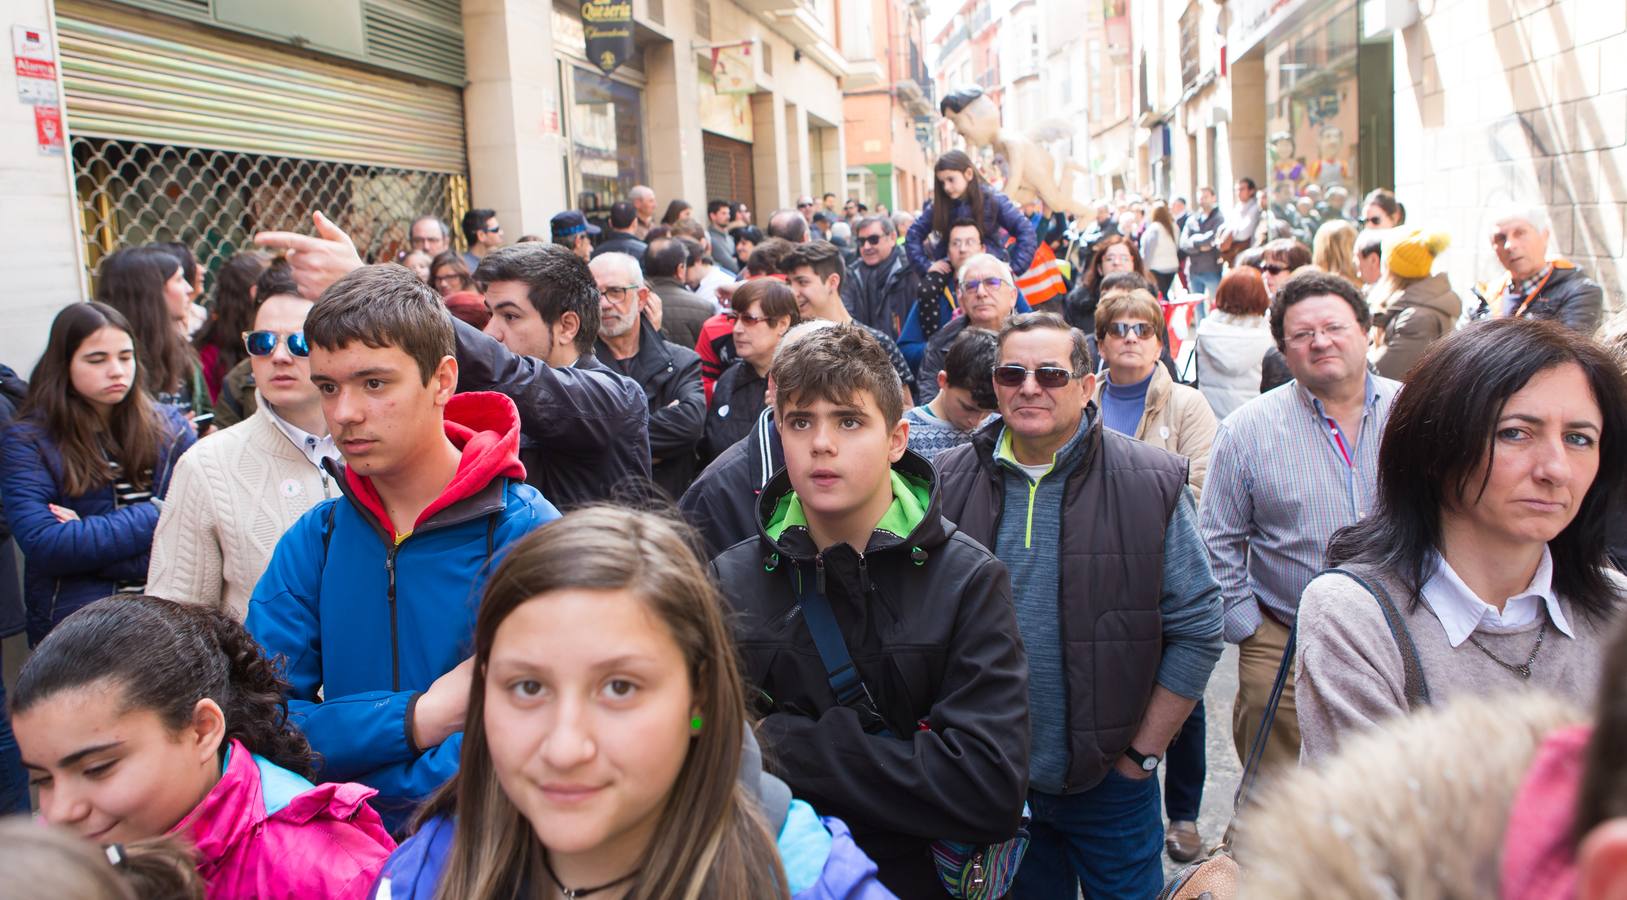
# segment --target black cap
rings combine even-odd
[[[550,224],[552,236],[556,241],[585,231],[591,236],[597,236],[601,230],[588,222],[582,211],[570,210],[555,215],[551,220]]]
[[[631,227],[636,220],[636,211],[631,203],[626,201],[619,201],[610,206],[609,223],[612,229],[621,230]]]

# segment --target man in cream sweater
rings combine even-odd
[[[322,458],[338,458],[325,421],[317,388],[311,383],[303,325],[313,302],[301,297],[287,266],[270,267],[256,283],[257,308],[252,330],[245,338],[258,394],[258,410],[242,423],[209,436],[180,458],[155,532],[146,593],[178,602],[197,603],[219,608],[243,620],[252,590],[268,565],[279,538],[307,509],[340,491],[321,467]]]

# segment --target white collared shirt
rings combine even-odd
[[[336,443],[331,435],[315,436],[292,424],[279,415],[271,405],[265,401],[263,395],[256,395],[259,407],[265,410],[271,420],[306,457],[319,471],[325,472],[322,463],[324,459],[339,459],[340,455]]]
[[[1506,599],[1501,613],[1478,597],[1437,551],[1434,555],[1436,566],[1434,573],[1422,587],[1423,600],[1440,621],[1452,647],[1459,647],[1480,627],[1505,631],[1519,628],[1533,623],[1544,606],[1556,629],[1568,637],[1575,637],[1552,588],[1553,566],[1550,551],[1545,546],[1538,566],[1529,585],[1520,594]]]

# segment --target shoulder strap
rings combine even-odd
[[[1370,581],[1345,568],[1331,568],[1320,574],[1338,574],[1354,581],[1374,597],[1383,613],[1388,627],[1402,657],[1404,670],[1404,696],[1409,708],[1415,709],[1432,704],[1430,694],[1419,655],[1409,630],[1398,609],[1383,586],[1376,579]]]
[[[827,674],[827,678],[839,704],[855,711],[868,732],[874,727],[885,729],[885,723],[862,677],[852,659],[827,597],[815,586],[810,586],[799,566],[792,566],[792,576],[797,585],[798,602]]]

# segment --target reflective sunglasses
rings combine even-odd
[[[960,292],[965,295],[972,295],[980,288],[986,288],[991,291],[1007,283],[1002,277],[989,277],[983,279],[963,281],[960,286]]]
[[[1022,387],[1030,373],[1034,376],[1035,381],[1041,388],[1056,389],[1066,385],[1075,377],[1075,373],[1061,367],[1051,366],[1043,366],[1033,370],[1014,364],[996,366],[993,370],[993,380],[996,384],[1010,388]]]
[[[1153,335],[1153,325],[1143,322],[1115,322],[1108,326],[1107,332],[1120,338],[1126,338],[1133,334],[1137,339],[1147,339]]]
[[[886,237],[886,235],[880,234],[858,237],[858,242],[862,245],[872,245],[881,243]]]
[[[273,331],[251,331],[242,334],[246,349],[250,355],[260,357],[269,356],[274,353],[278,344],[284,337]],[[303,331],[286,335],[286,341],[289,352],[294,356],[303,358],[309,356],[310,348]]]
[[[732,310],[727,310],[723,314],[728,321],[732,322],[739,321],[744,323],[749,326],[753,326],[767,322],[771,319],[766,316],[746,313],[742,313]]]

